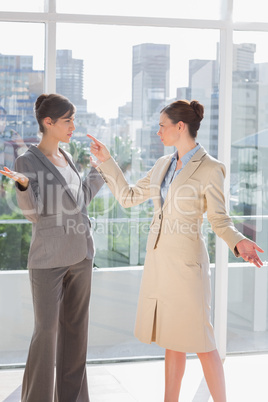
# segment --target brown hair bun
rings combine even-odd
[[[191,108],[192,107],[199,119],[200,122],[203,119],[204,115],[204,109],[203,105],[201,105],[198,101],[194,100],[193,99],[190,103]]]
[[[37,111],[44,100],[47,99],[48,95],[47,94],[44,94],[40,95],[37,99],[35,103],[35,111]]]

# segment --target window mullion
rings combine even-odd
[[[56,13],[56,0],[44,0],[44,8],[45,12],[52,13]]]
[[[219,102],[219,124],[218,147],[218,159],[224,163],[226,167],[225,190],[225,195],[229,194],[230,184],[231,143],[232,113],[232,82],[233,60],[233,28],[231,22],[225,30],[221,30],[220,53],[220,79]],[[226,355],[227,333],[227,315],[228,293],[228,248],[225,242],[217,236],[216,241],[216,255],[215,296],[215,333],[217,345],[221,357],[224,358]],[[226,202],[227,210],[229,209],[228,200],[226,196]]]
[[[50,93],[56,93],[56,21],[50,21],[46,23],[46,29],[45,60],[45,92]]]

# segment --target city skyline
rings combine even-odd
[[[130,106],[136,110],[132,116],[133,120],[141,120],[145,126],[149,120],[153,117],[153,110],[150,111],[148,118],[143,119],[147,112],[142,109],[149,107],[149,102],[158,102],[161,97],[162,107],[164,103],[176,98],[179,95],[185,94],[184,98],[193,96],[202,102],[202,95],[199,89],[197,94],[193,88],[203,88],[202,90],[206,92],[205,85],[207,89],[213,92],[218,85],[217,73],[219,66],[219,61],[211,59],[203,60],[195,59],[189,60],[188,73],[189,77],[187,85],[176,88],[176,96],[169,96],[170,86],[170,78],[166,82],[167,73],[169,78],[170,76],[170,65],[172,56],[169,50],[168,61],[168,67],[163,70],[164,76],[160,74],[161,59],[163,56],[155,54],[155,60],[153,54],[148,55],[147,67],[142,67],[151,70],[144,70],[143,74],[145,78],[142,78],[143,84],[140,88],[139,80],[134,82],[135,73],[134,52],[132,58],[132,76],[131,80],[132,86],[131,99],[125,103],[116,107],[117,111],[114,119],[118,119],[120,114]],[[56,69],[57,91],[70,98],[73,103],[77,105],[78,113],[92,114],[101,119],[106,118],[102,115],[98,115],[96,112],[88,113],[86,107],[88,101],[84,96],[84,60],[73,57],[72,50],[68,49],[57,49],[57,64]],[[4,79],[2,87],[4,89],[10,79],[5,80],[5,71],[8,72],[7,65],[13,63],[12,73],[15,80],[14,82],[21,82],[16,79],[16,74],[28,70],[29,77],[24,79],[34,81],[26,84],[24,91],[28,92],[26,86],[30,85],[28,90],[32,90],[31,100],[27,101],[27,92],[26,94],[22,103],[22,88],[18,88],[18,97],[24,109],[28,101],[27,114],[31,114],[31,109],[29,101],[34,102],[33,95],[38,96],[42,89],[44,76],[40,78],[40,74],[44,75],[44,71],[33,70],[33,56],[0,55],[2,62],[2,79]],[[234,56],[233,60],[234,76],[234,82],[236,81],[235,74],[238,74],[238,80],[243,71],[250,71],[253,67],[257,68],[258,64],[254,62],[254,57],[256,53],[256,44],[248,43],[242,43],[238,45],[234,45]],[[143,43],[133,46],[133,50],[147,47],[148,51],[152,49],[170,49],[170,45]],[[13,105],[13,109],[7,108],[10,115],[16,113],[16,107],[14,110],[15,92],[11,97],[5,89],[1,97],[2,98],[1,105],[6,107],[7,103],[3,104],[3,100],[6,101],[5,96],[10,98],[9,104]],[[150,85],[146,84],[146,76],[147,72],[152,77],[162,77]],[[138,102],[133,103],[137,98],[137,94],[142,91],[144,93]],[[263,76],[267,63],[261,63]],[[166,86],[165,91],[160,94],[160,88],[162,85]],[[215,82],[205,82],[210,76]],[[210,70],[206,71],[208,67],[208,63],[212,63]],[[14,63],[17,63],[18,72],[16,73]],[[252,73],[249,77],[247,74],[247,80],[252,80]],[[156,125],[158,122],[153,120],[150,124]],[[37,76],[40,82],[37,82],[37,78],[30,78]],[[143,56],[145,62],[146,50]],[[106,119],[106,124],[110,123]],[[9,84],[8,88],[12,89]]]
[[[57,49],[71,49],[74,58],[84,60],[85,75],[84,80],[84,95],[88,105],[88,112],[95,113],[104,117],[106,121],[117,116],[118,108],[131,100],[132,54],[132,47],[144,43],[169,44],[171,49],[170,92],[172,97],[176,97],[176,87],[188,85],[188,61],[192,58],[216,58],[216,48],[215,44],[219,39],[219,32],[215,30],[182,29],[146,27],[121,27],[93,25],[89,27],[73,24],[57,24]],[[8,54],[33,55],[33,69],[44,69],[44,46],[45,36],[43,24],[4,23],[0,23],[0,33],[2,37],[7,37],[8,41],[1,44],[1,54]],[[13,32],[20,32],[20,46]],[[88,42],[85,47],[85,38]],[[187,44],[184,38],[187,37]]]
[[[219,40],[219,32],[215,30],[181,29],[129,27],[93,26],[88,29],[76,24],[58,24],[57,35],[57,49],[72,49],[74,58],[85,60],[85,81],[84,95],[88,105],[88,112],[95,113],[104,117],[106,121],[117,116],[117,109],[131,100],[131,52],[132,46],[142,43],[154,43],[171,44],[171,60],[170,85],[171,97],[176,97],[176,87],[183,87],[188,85],[188,63],[190,59],[216,59],[215,43]],[[0,35],[8,40],[1,42],[1,54],[8,54],[33,55],[33,69],[44,69],[44,40],[45,36],[43,24],[8,23],[3,21],[0,25]],[[254,63],[266,62],[266,41],[262,38],[265,34],[261,32],[234,32],[234,44],[245,43],[257,43]],[[107,94],[115,100],[111,103],[106,101]],[[19,43],[14,32],[20,32],[20,39]],[[86,49],[82,38],[87,38],[88,42]],[[187,45],[183,39],[187,36]],[[119,83],[120,91],[116,90]],[[198,45],[200,41],[203,46]],[[109,72],[107,77],[107,67]],[[118,68],[122,65],[122,69]]]

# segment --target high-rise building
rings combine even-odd
[[[0,163],[12,169],[14,168],[14,162],[17,156],[26,150],[29,144],[38,141],[37,137],[38,127],[33,111],[35,99],[43,92],[44,75],[44,71],[33,70],[33,56],[5,55],[0,54],[0,148]]]
[[[163,44],[144,43],[133,47],[132,72],[132,117],[137,127],[136,134],[136,145],[141,148],[143,157],[147,166],[152,165],[157,158],[163,155],[163,145],[156,136],[158,129],[158,125],[159,113],[162,107],[165,106],[167,98],[169,97],[169,83],[170,61],[170,46]]]
[[[33,109],[36,98],[39,95],[43,92],[44,76],[44,71],[40,70],[33,70],[33,56],[7,55],[0,55],[0,106],[3,107],[6,112],[6,121],[9,129],[19,133],[23,137],[28,136],[36,136],[37,130],[37,125],[35,125],[33,118]],[[7,129],[6,131],[6,136],[10,135]]]
[[[212,156],[217,158],[218,150],[218,98],[219,76],[218,64],[217,60],[189,60],[189,78],[190,100],[197,99],[200,103],[204,105],[205,111],[205,118],[202,122],[198,135],[198,139],[205,148]]]
[[[80,59],[74,59],[72,56],[72,50],[62,49],[64,50],[57,50],[56,69],[56,92],[68,98],[76,107],[78,112],[85,113],[87,112],[87,101],[83,98],[84,82],[84,61]]]
[[[256,45],[251,43],[234,44],[233,53],[233,68],[232,101],[232,137],[230,191],[230,210],[239,215],[253,215],[266,213],[268,209],[268,203],[262,199],[262,195],[267,193],[262,189],[268,186],[268,176],[266,172],[265,165],[268,155],[267,127],[268,123],[268,63],[254,63],[254,57],[256,50]],[[219,61],[218,56],[216,60],[190,60],[189,83],[190,99],[197,98],[205,107],[205,118],[202,123],[198,138],[211,155],[217,157],[218,139],[219,100],[218,96],[219,90],[218,79]],[[257,234],[255,227],[259,230],[260,222],[254,222],[252,218],[248,220],[243,220],[240,229],[255,241]]]
[[[38,70],[33,70],[33,56],[5,55],[0,54],[0,105],[6,110],[7,116],[7,121],[13,120],[13,129],[20,131],[27,128],[26,122],[23,123],[22,120],[25,116],[29,116],[33,114],[33,107],[36,97],[43,92],[44,75],[44,71]],[[24,126],[21,129],[20,125]]]
[[[246,71],[251,71],[254,65],[254,55],[256,51],[256,44],[248,43],[243,43],[241,44],[234,44],[233,47],[233,71],[241,71],[239,72]]]
[[[256,131],[260,120],[256,115],[256,111],[259,110],[256,103],[259,85],[257,81],[257,70],[254,61],[254,56],[256,49],[256,45],[249,43],[243,43],[241,44],[235,44],[233,50],[233,111],[232,115],[233,137],[233,142]],[[177,96],[185,94],[187,100],[196,99],[205,106],[205,118],[202,123],[198,136],[199,140],[208,152],[213,156],[217,158],[218,150],[218,130],[219,108],[219,47],[218,47],[216,60],[203,60],[195,59],[189,61],[189,88],[177,88]]]

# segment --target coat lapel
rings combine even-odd
[[[67,194],[71,197],[73,201],[77,204],[77,199],[76,201],[66,181],[59,171],[51,161],[36,147],[36,146],[32,145],[29,147],[29,151],[35,154],[35,155],[51,172],[59,181],[64,188]],[[64,156],[74,171],[78,174],[80,181],[80,188],[81,186],[81,181],[80,176],[76,168],[66,153],[61,149],[59,149],[60,151]]]
[[[79,185],[78,197],[76,201],[76,202],[82,209],[82,203],[85,201],[80,197],[84,194],[81,192],[81,188],[82,182],[81,178],[77,169],[70,158],[69,157],[63,149],[59,148],[60,151],[64,156],[67,160],[71,167],[75,172],[78,175],[80,184]],[[72,192],[69,190],[68,193],[69,194],[71,194],[73,199],[74,199]],[[69,189],[69,187],[67,188]]]
[[[174,192],[174,188],[181,186],[189,179],[199,166],[202,162],[203,157],[207,154],[207,153],[203,147],[201,145],[201,148],[197,151],[186,165],[182,170],[176,177],[172,183],[170,184],[168,192],[165,201],[163,205],[163,209],[166,208],[167,204],[172,200],[172,195]]]
[[[160,173],[158,177],[157,184],[159,184],[161,187],[162,182],[164,179],[170,165],[172,159],[177,153],[177,151],[172,154],[168,155],[170,156],[165,160],[165,162],[161,168]]]
[[[176,153],[169,155],[167,158],[163,158],[162,161],[161,166],[158,166],[155,171],[155,175],[152,179],[151,182],[152,186],[151,191],[151,197],[154,199],[155,203],[155,209],[157,212],[162,210],[161,201],[161,191],[160,193],[161,188],[161,184],[166,174],[171,162],[172,157],[177,153],[175,152]]]

